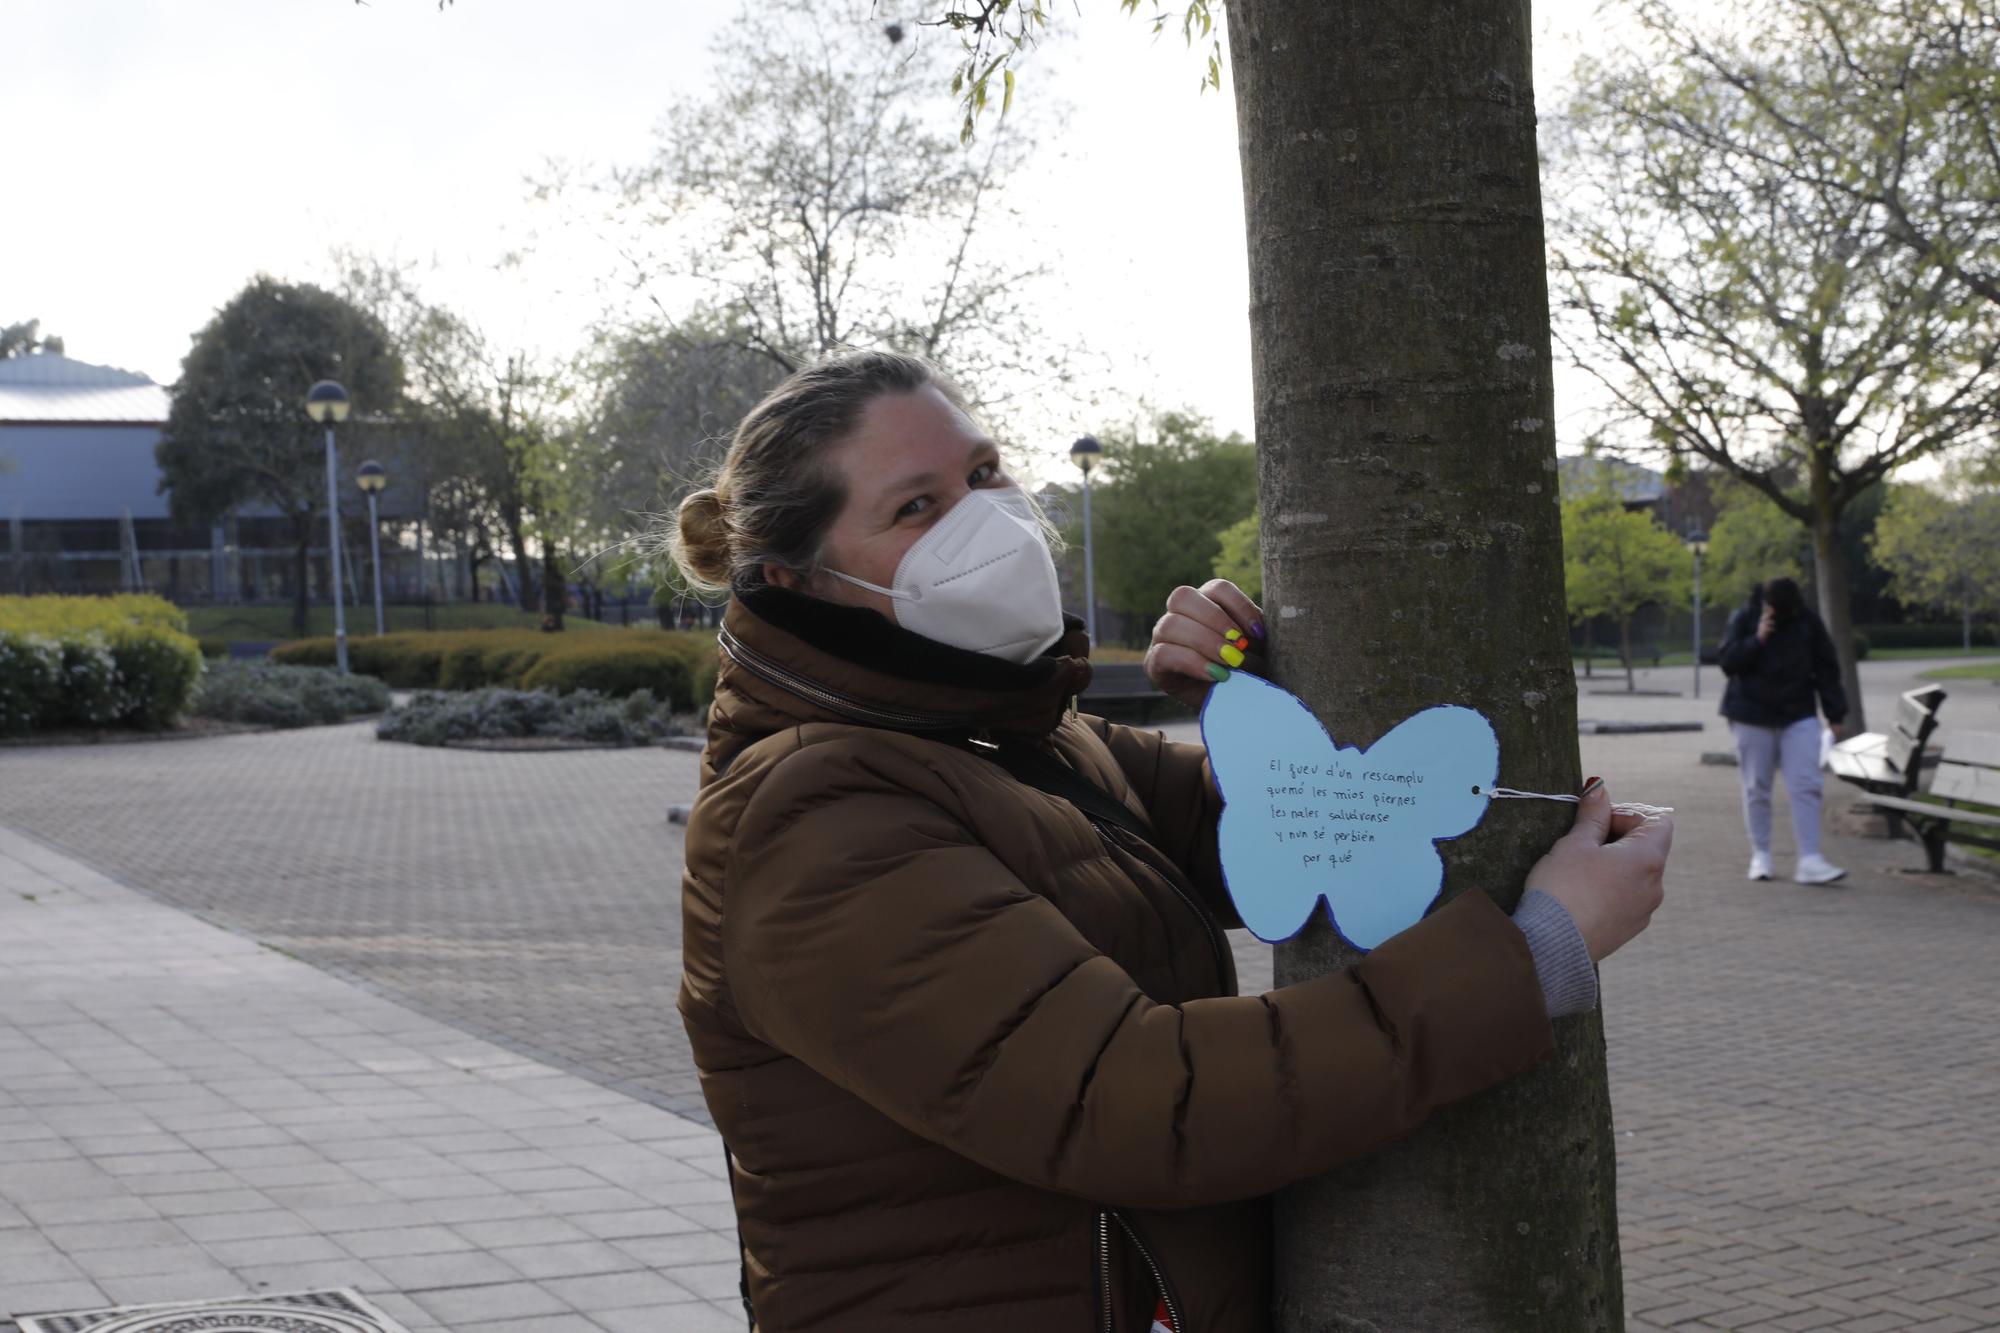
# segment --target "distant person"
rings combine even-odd
[[[1848,708],[1833,642],[1819,617],[1806,606],[1797,581],[1781,576],[1756,587],[1747,603],[1732,615],[1718,657],[1728,680],[1720,711],[1730,721],[1739,759],[1746,824],[1752,848],[1748,877],[1754,881],[1770,881],[1773,775],[1781,770],[1789,796],[1798,857],[1793,878],[1803,884],[1827,884],[1843,878],[1845,870],[1826,861],[1820,852],[1822,796],[1820,710],[1837,736],[1844,735]]]

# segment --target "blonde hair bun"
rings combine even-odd
[[[729,591],[733,566],[727,506],[724,497],[712,486],[691,492],[680,502],[677,512],[677,529],[672,544],[673,558],[690,585],[705,592],[723,593]]]

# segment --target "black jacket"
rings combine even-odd
[[[1725,718],[1754,725],[1781,727],[1823,712],[1829,725],[1843,722],[1848,709],[1834,645],[1820,618],[1808,608],[1777,624],[1768,641],[1759,641],[1757,630],[1764,606],[1755,598],[1732,615],[1719,654],[1719,662],[1728,679],[1720,711]]]

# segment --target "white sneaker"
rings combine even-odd
[[[1753,851],[1747,878],[1753,881],[1767,881],[1773,878],[1772,864],[1770,854],[1763,851]]]
[[[1796,864],[1794,878],[1795,882],[1803,884],[1825,884],[1839,880],[1847,873],[1844,869],[1831,864],[1818,854],[1800,857]]]

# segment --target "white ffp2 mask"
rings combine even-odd
[[[893,587],[883,587],[835,570],[833,576],[893,599],[896,622],[909,630],[945,644],[1026,664],[1060,639],[1064,629],[1056,569],[1041,526],[1026,496],[1015,487],[971,490],[912,545],[898,565]]]

